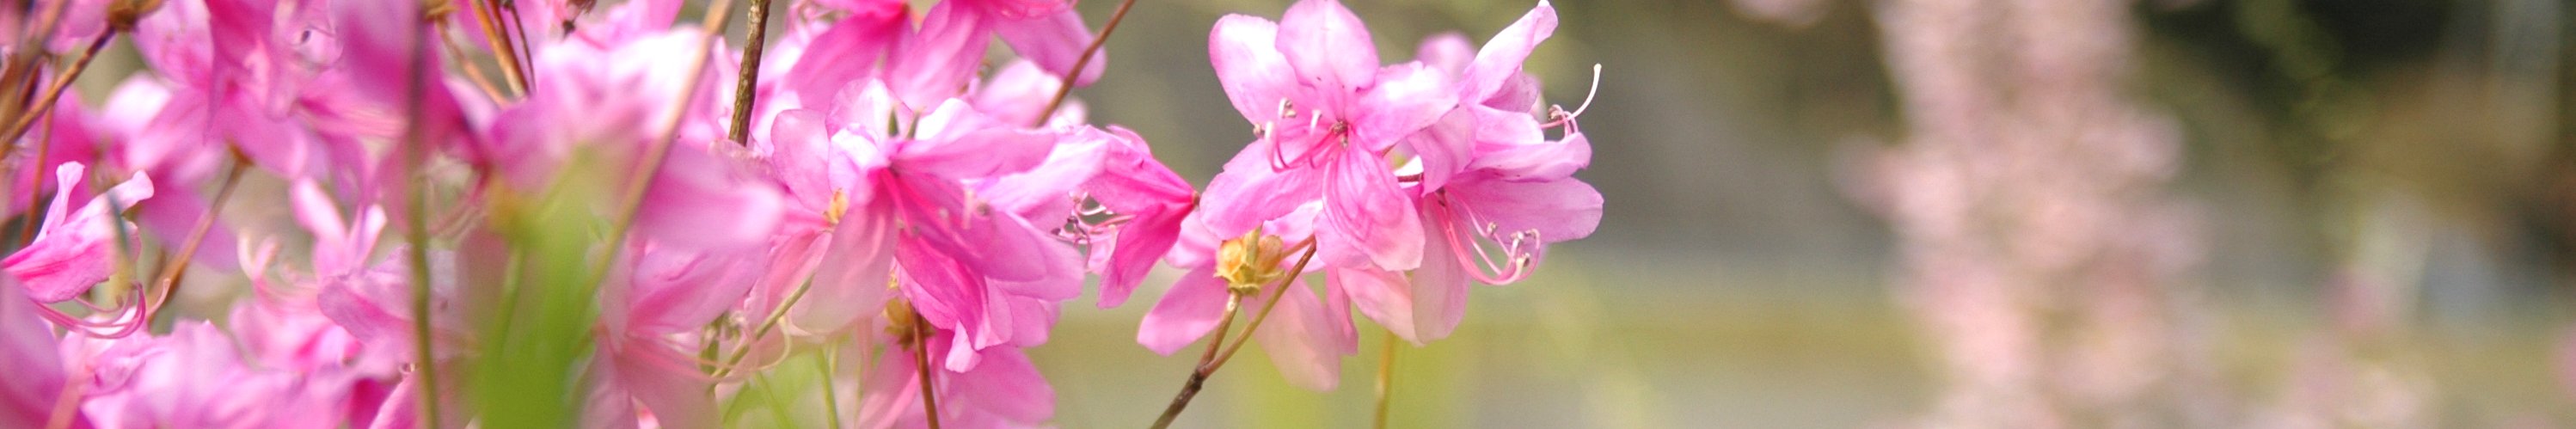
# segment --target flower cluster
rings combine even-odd
[[[1302,0],[1275,22],[1235,15],[1217,22],[1209,44],[1218,77],[1257,135],[1203,193],[1158,161],[1142,136],[1119,126],[1094,126],[1069,91],[1103,77],[1109,22],[1096,34],[1066,0],[810,0],[750,0],[745,46],[727,46],[731,4],[714,1],[701,23],[681,23],[682,1],[492,0],[63,0],[7,12],[0,95],[6,147],[0,215],[15,216],[0,283],[0,360],[15,373],[0,388],[0,427],[433,427],[542,425],[715,427],[733,423],[722,409],[791,355],[826,361],[824,418],[864,426],[1029,426],[1052,419],[1055,395],[1024,350],[1045,343],[1060,312],[1094,282],[1098,307],[1122,306],[1159,262],[1184,270],[1143,321],[1138,342],[1166,355],[1256,307],[1247,329],[1301,385],[1330,389],[1340,357],[1356,351],[1351,307],[1416,344],[1445,337],[1461,322],[1469,283],[1504,284],[1526,277],[1551,243],[1587,236],[1600,220],[1601,196],[1571,174],[1587,165],[1590,150],[1571,112],[1544,105],[1523,60],[1555,27],[1554,10],[1544,3],[1477,50],[1457,34],[1426,40],[1418,61],[1383,67],[1359,19],[1333,0]],[[130,40],[145,65],[92,107],[67,85],[114,39]],[[1297,279],[1320,271],[1323,298]]]

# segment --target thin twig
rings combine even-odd
[[[1122,0],[1120,6],[1115,9],[1112,15],[1079,58],[1070,71],[1066,73],[1047,105],[1036,118],[1037,123],[1032,126],[1043,126],[1064,101],[1072,88],[1093,58],[1103,47],[1108,37],[1118,26],[1131,7],[1135,4],[1135,0]]]
[[[513,53],[517,55],[518,63],[524,67],[532,69],[534,65],[532,44],[528,41],[525,21],[522,17],[515,1],[504,0],[509,15],[506,19],[516,35],[516,48]],[[523,79],[522,86],[532,91],[535,77],[532,70],[523,70]]]
[[[503,28],[496,22],[501,19],[497,0],[485,0],[474,2],[476,7],[469,7],[481,28],[497,62],[502,65],[501,69],[514,91],[522,95],[527,94],[528,88],[527,79],[515,51],[512,40]]]
[[[51,176],[44,171],[46,164],[50,162],[49,157],[52,140],[53,121],[48,121],[43,124],[39,137],[38,151],[35,162],[30,169],[33,177],[28,198],[25,221],[21,223],[19,234],[22,246],[31,242],[36,231],[36,219],[33,214],[38,213],[39,205],[47,179]]]
[[[1214,372],[1223,367],[1244,344],[1250,342],[1254,334],[1275,308],[1277,302],[1283,299],[1287,289],[1300,285],[1299,278],[1315,253],[1316,249],[1310,241],[1301,244],[1307,247],[1286,278],[1281,281],[1277,289],[1249,323],[1241,335],[1234,340],[1212,359],[1204,356],[1172,403],[1158,419],[1153,428],[1158,429],[1167,428],[1187,406],[1204,383]],[[1217,330],[1208,350],[1215,353],[1219,344],[1224,344],[1228,335],[1223,326]],[[1229,324],[1237,308],[1238,297],[1235,302],[1229,302],[1227,313],[1221,324]]]
[[[1201,388],[1211,373],[1210,364],[1215,358],[1225,340],[1242,302],[1242,294],[1230,294],[1216,328],[1210,332],[1215,333],[1197,362],[1192,368],[1191,376],[1166,410],[1151,427],[1158,428],[1167,428]]]
[[[751,0],[746,42],[740,63],[729,136],[736,144],[747,146],[750,120],[755,103],[758,72],[764,50],[763,46],[771,0]]]
[[[757,326],[750,336],[727,357],[723,364],[712,373],[710,377],[720,380],[731,374],[740,363],[767,334],[780,324],[790,309],[804,298],[813,283],[810,278],[792,291],[790,295]]]
[[[34,101],[32,108],[25,110],[9,124],[5,131],[0,131],[0,142],[10,142],[5,149],[0,149],[0,157],[4,157],[17,146],[13,144],[24,134],[35,121],[45,116],[55,105],[61,94],[65,91],[115,35],[116,31],[111,29],[101,33],[69,68],[57,74],[56,78],[46,89],[42,96]]]
[[[478,67],[470,62],[460,60],[457,64],[457,68],[461,70],[471,82],[490,98],[497,105],[507,99],[501,91],[491,83],[489,78],[480,71]],[[462,49],[449,37],[438,37],[449,56],[460,59],[466,58]],[[446,33],[447,27],[443,21],[439,26],[441,33]]]
[[[1317,251],[1310,243],[1308,248],[1289,272],[1289,276],[1281,285],[1279,289],[1271,294],[1270,298],[1256,314],[1243,332],[1211,365],[1220,367],[1226,363],[1248,342],[1270,315],[1279,301],[1283,300],[1288,288],[1303,285],[1298,280],[1303,270]]]
[[[182,244],[179,254],[171,261],[167,272],[161,280],[162,285],[158,305],[145,307],[166,306],[173,298],[193,257],[197,252],[204,239],[210,232],[220,212],[235,190],[247,165],[247,161],[236,152],[231,167],[227,171],[222,183],[210,205],[191,230],[189,238]],[[149,319],[148,312],[144,319],[147,324]]]
[[[915,356],[916,366],[919,376],[918,383],[928,428],[937,429],[941,427],[933,384],[933,372],[929,363],[927,344],[929,331],[934,328],[919,316],[916,309],[915,316],[911,318],[914,325],[912,331],[913,340],[911,345]]]

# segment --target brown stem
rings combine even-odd
[[[207,210],[191,230],[189,238],[182,244],[179,255],[175,256],[161,282],[162,286],[158,306],[165,306],[174,296],[194,255],[211,229],[220,212],[233,193],[246,166],[246,160],[236,153],[231,167],[226,174],[222,184]]]
[[[1062,79],[1059,86],[1044,109],[1036,117],[1034,126],[1043,126],[1055,111],[1059,109],[1074,85],[1094,57],[1103,47],[1108,37],[1118,26],[1131,7],[1135,4],[1135,0],[1122,0],[1121,4],[1115,9],[1112,15],[1075,63]]]
[[[1281,283],[1279,289],[1271,294],[1268,300],[1243,332],[1212,364],[1218,366],[1224,365],[1247,343],[1275,308],[1278,302],[1283,300],[1288,288],[1300,284],[1297,280],[1317,250],[1310,240],[1307,244],[1308,248],[1289,272],[1290,276]]]
[[[740,64],[729,137],[739,145],[748,146],[748,129],[755,101],[759,67],[764,48],[763,44],[771,0],[751,0],[748,18],[747,39]]]
[[[19,234],[22,246],[33,240],[37,218],[33,215],[38,212],[44,186],[51,175],[45,171],[45,165],[50,162],[49,158],[53,123],[49,121],[44,124],[39,137],[38,152],[31,172],[33,177],[28,198],[28,208],[22,214],[25,221],[21,223]]]
[[[517,62],[524,68],[534,68],[532,46],[528,39],[525,22],[520,13],[516,1],[504,1],[508,15],[507,20],[509,26],[515,34]],[[534,77],[532,70],[522,69],[523,88],[533,89]]]
[[[1219,323],[1212,332],[1218,334],[1211,339],[1198,361],[1193,367],[1191,375],[1173,401],[1153,425],[1154,428],[1167,428],[1201,388],[1213,371],[1210,365],[1216,356],[1239,311],[1242,296],[1238,294],[1230,294]]]
[[[927,351],[928,333],[933,328],[925,320],[916,315],[913,319],[912,337],[913,336],[912,346],[919,378],[920,393],[927,421],[927,428],[937,429],[941,427],[939,414],[937,408],[933,383],[933,375]]]
[[[1223,366],[1252,336],[1275,308],[1277,302],[1283,299],[1287,289],[1299,284],[1298,279],[1316,251],[1311,241],[1301,244],[1307,247],[1286,278],[1279,283],[1278,291],[1271,294],[1269,300],[1247,325],[1243,332],[1219,353],[1219,345],[1228,343],[1226,330],[1239,308],[1240,296],[1229,302],[1220,325],[1205,354],[1173,401],[1152,427],[1156,429],[1167,428],[1187,406],[1210,376]]]
[[[61,72],[40,97],[34,100],[34,105],[14,118],[5,130],[0,130],[0,142],[10,142],[5,149],[0,149],[0,156],[6,156],[8,151],[17,147],[14,143],[27,131],[34,122],[47,114],[63,93],[117,33],[113,29],[101,33],[69,68]]]
[[[469,7],[481,28],[502,71],[515,92],[524,96],[528,89],[528,84],[511,39],[497,21],[501,19],[497,0],[482,0]]]
[[[475,86],[481,90],[490,99],[497,105],[507,99],[502,92],[491,83],[489,78],[480,71],[475,65],[461,59],[466,58],[462,50],[451,38],[441,36],[441,43],[449,56],[460,59],[457,66]],[[450,29],[442,22],[439,26],[441,33],[446,33]]]

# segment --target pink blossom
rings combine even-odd
[[[70,300],[109,278],[122,239],[135,228],[116,216],[135,203],[154,196],[154,183],[147,175],[138,173],[134,177],[115,186],[93,198],[73,212],[67,210],[75,186],[59,186],[35,239],[25,248],[0,261],[0,268],[25,286],[29,297],[45,304]],[[75,184],[84,182],[84,165],[70,162],[56,170],[56,183]]]
[[[1537,81],[1520,71],[1522,60],[1554,30],[1554,9],[1544,2],[1500,33],[1471,59],[1448,57],[1464,48],[1436,46],[1445,43],[1463,43],[1463,39],[1437,38],[1426,42],[1426,56],[1454,65],[1461,99],[1468,101],[1404,142],[1418,157],[1405,169],[1420,180],[1412,189],[1420,194],[1417,206],[1428,233],[1424,263],[1408,277],[1386,272],[1354,271],[1345,276],[1360,286],[1349,291],[1362,312],[1407,340],[1419,343],[1445,338],[1463,319],[1469,283],[1508,284],[1534,270],[1547,244],[1586,237],[1599,224],[1603,201],[1597,190],[1570,175],[1588,165],[1591,151],[1586,138],[1573,128],[1571,114],[1560,118],[1568,133],[1560,140],[1547,140],[1535,113]],[[1499,247],[1501,261],[1486,253],[1485,240]]]
[[[1220,80],[1237,110],[1264,136],[1247,146],[1208,187],[1207,199],[1208,222],[1219,236],[1238,234],[1267,219],[1274,219],[1311,200],[1325,202],[1318,230],[1319,258],[1332,266],[1370,266],[1385,270],[1407,270],[1421,264],[1421,225],[1384,157],[1400,139],[1425,127],[1456,104],[1438,71],[1414,62],[1381,68],[1364,24],[1334,0],[1304,0],[1291,7],[1279,23],[1233,14],[1220,19],[1211,35],[1210,54]]]

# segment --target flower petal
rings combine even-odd
[[[1527,57],[1536,46],[1551,36],[1558,22],[1556,12],[1546,0],[1541,0],[1538,5],[1487,42],[1477,53],[1475,59],[1466,69],[1464,82],[1467,96],[1480,100],[1495,93],[1509,79],[1520,74]]]
[[[1179,279],[1142,319],[1137,338],[1138,342],[1156,353],[1168,356],[1213,331],[1223,314],[1225,303],[1230,297],[1226,284],[1208,268],[1199,268],[1184,274]]]
[[[1387,271],[1409,270],[1418,266],[1422,257],[1423,238],[1421,224],[1415,215],[1412,199],[1403,194],[1390,170],[1373,156],[1355,151],[1340,156],[1329,165],[1331,177],[1325,191],[1324,220],[1319,229],[1319,257],[1338,266],[1362,263]]]
[[[1303,282],[1293,282],[1287,285],[1290,289],[1278,294],[1281,301],[1272,312],[1269,320],[1253,335],[1291,385],[1311,390],[1324,391],[1332,390],[1338,383],[1341,357],[1356,353],[1356,340],[1351,330],[1347,299],[1337,292],[1331,305],[1321,304]]]
[[[1298,83],[1293,71],[1275,43],[1279,30],[1278,25],[1266,19],[1242,15],[1227,15],[1218,20],[1211,32],[1209,46],[1211,62],[1220,83],[1235,108],[1248,120],[1257,125],[1279,118],[1280,102]]]
[[[1285,11],[1280,21],[1276,44],[1278,50],[1295,70],[1303,83],[1330,91],[1353,89],[1369,86],[1379,65],[1379,59],[1369,33],[1361,19],[1336,0],[1302,0]]]
[[[1063,76],[1072,69],[1094,37],[1077,12],[1069,7],[1047,15],[1019,20],[1005,20],[993,23],[994,31],[1022,57],[1036,63],[1055,76]],[[1075,86],[1086,86],[1097,80],[1105,69],[1107,52],[1105,48],[1092,57],[1075,82]]]
[[[1454,186],[1448,192],[1463,211],[1498,233],[1506,234],[1523,231],[1537,231],[1540,241],[1550,243],[1582,238],[1590,235],[1600,223],[1603,206],[1602,196],[1590,185],[1570,177],[1547,181],[1529,182],[1481,180],[1472,186]]]
[[[930,137],[904,144],[894,156],[902,167],[909,171],[926,173],[954,179],[986,178],[1025,171],[1043,164],[1054,147],[1058,137],[1050,133],[997,123],[977,112],[962,100],[950,99],[921,120],[919,133]]]

